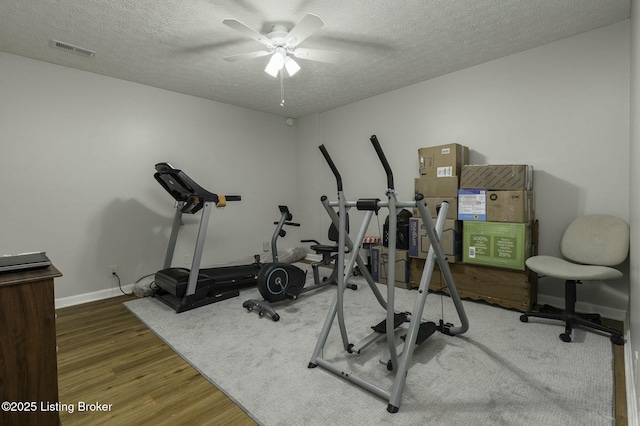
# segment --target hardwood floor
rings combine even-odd
[[[56,319],[58,354],[59,398],[61,403],[75,405],[74,413],[60,411],[61,425],[142,424],[163,425],[225,425],[240,426],[257,424],[248,415],[179,356],[124,307],[121,303],[134,297],[119,297],[58,310]],[[110,411],[94,412],[78,412],[79,402],[111,404]]]
[[[624,354],[624,346],[612,345],[614,356],[614,406],[616,426],[628,426],[628,421],[626,395],[625,367]],[[604,319],[602,319],[603,324],[623,331],[623,325],[621,322]]]
[[[60,416],[62,425],[138,424],[169,425],[229,425],[233,426],[256,425],[255,421],[179,356],[124,307],[122,303],[135,297],[123,296],[58,310],[56,319],[58,354],[59,397],[61,404],[74,404],[74,413],[62,410]],[[616,426],[627,426],[627,417],[624,354],[624,347],[612,345],[614,352],[614,385]],[[79,402],[90,404],[110,404],[106,411],[78,411]],[[616,321],[607,325],[622,326]]]

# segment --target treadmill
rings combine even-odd
[[[171,307],[178,313],[238,296],[240,289],[256,285],[258,272],[261,266],[260,256],[256,255],[254,264],[201,269],[200,267],[205,239],[212,206],[224,207],[227,201],[240,201],[242,196],[224,196],[209,192],[200,186],[181,170],[174,168],[170,163],[157,163],[155,167],[154,177],[160,184],[176,201],[176,209],[163,268],[154,275],[157,288],[154,292],[154,297]],[[183,214],[194,214],[201,211],[201,216],[191,269],[171,266]]]

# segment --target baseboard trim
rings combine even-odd
[[[609,307],[596,305],[578,301],[576,304],[576,311],[584,313],[599,313],[602,317],[618,321],[626,322],[627,318],[627,311]],[[541,294],[538,294],[537,303],[541,305],[548,304],[560,308],[564,306],[564,298],[560,298]]]
[[[112,288],[78,295],[55,299],[55,308],[58,309],[77,305],[86,303],[110,298],[119,296],[123,294],[117,286],[116,288]],[[122,287],[123,291],[128,294],[132,294],[134,284],[130,284]]]
[[[305,260],[312,262],[319,262],[322,260],[322,256],[321,255],[308,253],[305,258]]]

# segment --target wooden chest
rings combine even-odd
[[[530,271],[521,271],[485,266],[460,263],[449,264],[459,295],[464,299],[480,300],[506,308],[515,309],[522,312],[531,310],[536,303],[537,293],[537,275]],[[410,280],[410,288],[418,288],[425,260],[414,258],[411,263]],[[432,291],[441,291],[448,294],[444,278],[436,264],[429,288]]]

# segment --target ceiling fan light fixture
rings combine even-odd
[[[301,68],[297,63],[297,62],[287,55],[284,62],[284,65],[288,73],[291,77],[295,75]]]
[[[285,63],[286,53],[279,50],[276,50],[273,54],[271,58],[264,71],[275,78],[277,77],[279,71],[284,67]]]

